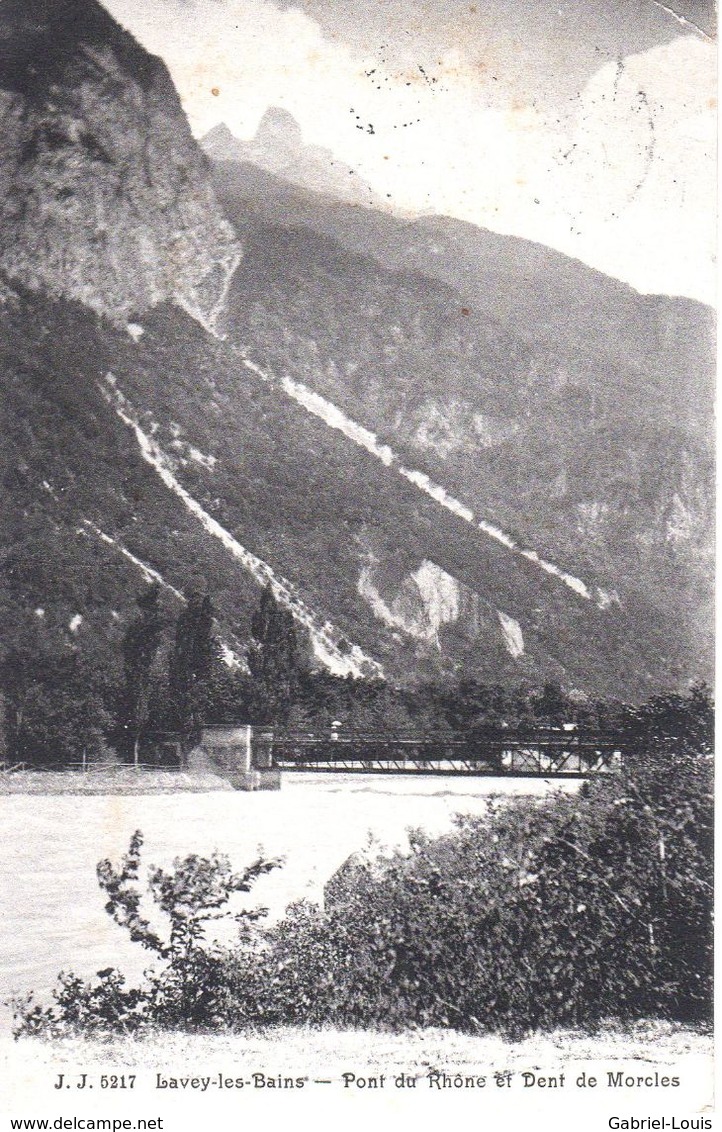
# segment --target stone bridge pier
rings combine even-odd
[[[244,725],[218,725],[203,728],[199,744],[185,757],[188,771],[210,771],[228,780],[236,790],[280,790],[281,770],[273,765],[273,731],[267,728]]]

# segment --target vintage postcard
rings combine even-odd
[[[713,573],[717,58],[713,0],[366,0],[3,0],[0,4],[0,347],[3,400],[0,610],[0,802],[4,847],[0,879],[0,1105],[7,1130],[168,1131],[306,1122],[315,1127],[388,1128],[463,1121],[483,1128],[712,1129]]]

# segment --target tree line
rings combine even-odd
[[[286,716],[294,699],[302,667],[298,639],[292,616],[277,603],[270,589],[264,591],[252,620],[251,637],[244,657],[237,656],[218,639],[213,603],[209,595],[193,589],[186,592],[182,608],[175,618],[169,613],[160,584],[151,584],[138,594],[134,611],[114,652],[89,639],[77,642],[66,635],[63,639],[31,624],[29,632],[17,637],[0,658],[0,695],[2,699],[2,743],[5,760],[43,766],[70,764],[115,755],[128,762],[139,762],[142,742],[171,732],[191,739],[205,723],[249,721],[267,723]]]
[[[204,724],[245,723],[272,725],[277,733],[326,735],[340,727],[349,738],[375,734],[472,738],[490,727],[533,728],[573,723],[581,729],[639,729],[649,709],[671,735],[694,703],[706,729],[710,713],[710,696],[704,686],[693,690],[691,699],[671,694],[655,697],[646,710],[565,691],[556,681],[507,687],[480,682],[472,678],[399,687],[387,681],[337,677],[315,664],[308,638],[266,587],[252,617],[248,641],[240,656],[219,639],[213,601],[207,593],[189,589],[179,612],[172,617],[160,586],[152,583],[137,595],[136,607],[114,651],[92,640],[53,639],[38,628],[17,637],[0,658],[1,751],[6,763],[51,767],[115,758],[130,763],[142,761],[143,745],[173,733],[193,742]]]

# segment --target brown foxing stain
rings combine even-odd
[[[219,88],[215,86],[211,88],[211,94],[215,97],[219,96],[220,92]]]
[[[426,81],[419,72],[413,70],[409,70],[404,72],[399,76],[406,86],[421,85]]]

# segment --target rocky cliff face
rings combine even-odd
[[[393,594],[382,593],[374,573],[374,563],[365,565],[361,571],[358,583],[358,592],[369,604],[375,616],[387,625],[400,630],[416,640],[432,643],[440,648],[439,633],[443,626],[454,623],[458,620],[460,611],[460,586],[456,579],[431,561],[424,559],[416,570],[404,576]]]
[[[517,662],[524,657],[526,650],[522,628],[517,620],[471,589],[430,560],[424,559],[416,569],[399,577],[392,563],[382,563],[370,554],[359,575],[357,591],[368,603],[375,617],[393,630],[439,653],[445,651],[442,636],[449,629],[455,631],[456,639],[476,644],[480,643],[500,661],[505,653]]]
[[[149,55],[92,0],[12,0],[4,5],[0,55],[0,268],[23,284],[57,297],[74,299],[119,321],[168,299],[176,303],[213,331],[223,308],[227,286],[240,258],[240,248],[215,201],[204,157],[194,141],[164,63]]]

